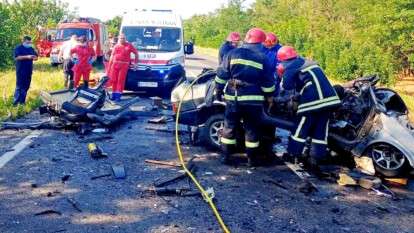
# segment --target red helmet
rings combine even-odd
[[[264,43],[265,46],[271,48],[269,47],[273,47],[276,44],[278,43],[278,38],[274,33],[270,32],[268,33],[266,33],[266,39]]]
[[[251,28],[247,33],[244,41],[247,43],[263,43],[266,39],[266,35],[264,31],[262,29],[258,28]]]
[[[233,32],[229,33],[229,34],[226,40],[230,42],[239,42],[241,39],[241,37],[239,33],[237,32]]]
[[[278,51],[277,56],[277,60],[281,62],[296,58],[298,57],[298,55],[296,51],[293,47],[289,46],[282,46]]]

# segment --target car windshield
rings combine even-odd
[[[75,34],[79,37],[80,36],[87,36],[88,40],[93,40],[93,36],[91,35],[91,31],[87,29],[83,28],[65,28],[63,29],[58,29],[56,36],[56,40],[60,41],[64,41],[69,40],[72,35]]]
[[[146,51],[156,52],[158,51],[169,52],[180,51],[182,42],[181,35],[181,30],[178,28],[171,28],[149,27],[137,27],[129,26],[122,28],[122,33],[124,33],[128,42],[132,43],[139,51]]]

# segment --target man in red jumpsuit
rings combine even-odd
[[[112,100],[117,101],[121,100],[122,93],[124,89],[126,77],[129,68],[131,64],[134,64],[138,62],[138,52],[133,45],[126,41],[125,35],[121,34],[118,39],[118,44],[114,46],[111,56],[110,61],[110,68],[109,72],[110,78],[110,82],[112,85]],[[131,57],[131,53],[135,55],[133,62]]]
[[[79,85],[79,83],[82,76],[84,78],[83,79],[85,87],[88,87],[88,84],[90,73],[93,67],[92,66],[93,63],[96,58],[96,55],[94,49],[90,47],[86,38],[86,36],[81,36],[79,39],[80,44],[75,47],[70,51],[70,55],[73,59],[75,64],[72,70],[74,71],[74,86],[76,89]]]

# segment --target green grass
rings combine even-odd
[[[49,91],[63,89],[63,72],[61,66],[57,67],[53,67],[50,65],[49,58],[41,58],[35,62],[31,85],[27,95],[26,104],[15,107],[12,105],[16,79],[14,67],[10,69],[0,71],[0,122],[8,118],[14,119],[22,116],[36,109],[41,103],[39,96],[40,91],[44,90]]]

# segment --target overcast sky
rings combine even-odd
[[[71,9],[77,8],[81,17],[94,17],[103,20],[107,20],[123,13],[128,10],[145,8],[146,9],[171,9],[175,10],[182,15],[183,18],[188,18],[195,14],[207,13],[212,11],[227,3],[227,0],[63,0],[63,2],[68,2]],[[248,6],[255,0],[246,0],[245,5]]]

